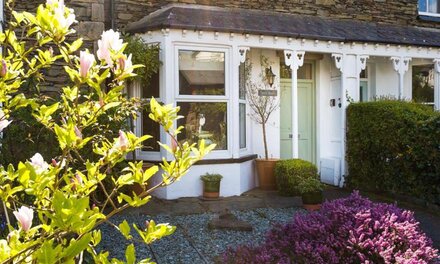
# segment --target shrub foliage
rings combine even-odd
[[[248,246],[241,246],[236,249],[230,249],[223,256],[224,263],[329,263],[432,263],[438,256],[438,251],[432,247],[432,242],[421,231],[418,223],[414,218],[412,212],[402,210],[393,205],[372,202],[360,196],[356,191],[350,197],[324,203],[320,211],[309,214],[297,214],[289,224],[282,226],[277,226],[268,233],[264,244],[256,247]]]
[[[277,162],[275,169],[275,173],[278,190],[281,195],[291,196],[300,195],[300,190],[297,188],[302,179],[309,178],[314,178],[318,179],[317,169],[315,165],[307,161],[299,159],[292,159],[288,160],[282,160]]]
[[[392,193],[409,195],[421,198],[434,203],[440,203],[440,115],[427,107],[414,103],[388,100],[384,101],[351,104],[348,108],[347,113],[348,130],[347,135],[347,157],[349,172],[347,179],[348,186],[371,191],[386,191]]]

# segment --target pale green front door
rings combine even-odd
[[[315,163],[316,163],[315,140],[315,118],[314,85],[313,80],[298,80],[298,110],[299,120],[298,129],[299,135],[297,135],[299,151],[299,158]],[[293,157],[292,145],[292,141],[294,137],[292,134],[292,122],[291,79],[281,79],[281,90],[280,109],[281,113],[280,122],[280,155],[281,159],[289,159]]]
[[[298,83],[298,106],[299,122],[298,129],[299,158],[305,160],[315,163],[315,135],[314,100],[314,92],[313,88],[314,86],[312,81],[301,81],[301,79]]]

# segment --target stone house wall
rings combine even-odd
[[[418,18],[418,0],[264,0],[164,0],[114,0],[116,7],[116,22],[119,28],[122,28],[129,23],[140,19],[155,10],[170,3],[179,3],[209,5],[223,7],[234,7],[272,11],[295,14],[299,14],[326,17],[338,19],[352,19],[371,22],[383,23],[399,25],[407,25],[440,28],[440,23],[434,22],[424,21]]]
[[[152,12],[170,3],[195,4],[225,7],[236,7],[250,9],[266,10],[287,13],[326,17],[338,19],[357,20],[380,23],[440,28],[440,22],[424,21],[418,17],[418,0],[271,0],[155,0],[64,0],[67,6],[74,9],[79,23],[75,25],[78,34],[85,39],[84,47],[96,52],[97,46],[96,42],[104,30],[110,28],[113,23],[117,29],[123,30],[126,25],[142,18]],[[14,9],[19,10],[34,11],[38,4],[43,3],[47,0],[15,0]],[[47,86],[54,87],[64,83],[64,79],[60,77],[61,67],[54,67],[47,74]],[[5,19],[8,20],[9,15],[6,8]],[[114,11],[112,18],[111,14],[112,8]]]

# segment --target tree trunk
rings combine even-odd
[[[263,138],[264,147],[265,153],[265,159],[267,160],[269,158],[268,155],[268,150],[266,136],[266,129],[264,121],[262,124]]]

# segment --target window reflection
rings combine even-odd
[[[179,102],[178,105],[181,108],[179,114],[183,116],[183,118],[178,120],[178,126],[183,126],[184,128],[183,132],[178,137],[178,141],[187,141],[191,144],[194,143],[198,143],[201,139],[205,139],[205,144],[216,144],[216,150],[223,150],[227,149],[227,103],[223,102],[204,103],[200,102]]]
[[[412,92],[412,96],[413,100],[417,102],[428,103],[434,103],[434,72],[433,65],[421,65],[419,66],[413,66],[413,70],[412,79],[413,83]]]
[[[225,54],[222,52],[195,51],[181,50],[179,52],[179,94],[184,95],[225,95]]]

